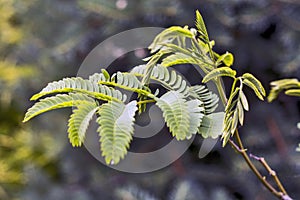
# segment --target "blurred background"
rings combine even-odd
[[[184,155],[171,165],[159,171],[143,174],[131,174],[119,172],[104,166],[88,153],[85,148],[72,148],[67,139],[67,121],[70,109],[47,113],[25,124],[21,122],[25,112],[32,104],[28,99],[35,93],[41,90],[48,82],[75,75],[85,57],[94,47],[107,38],[127,29],[150,26],[167,27],[172,25],[193,26],[195,10],[199,9],[206,23],[211,39],[216,41],[215,51],[223,53],[227,50],[235,55],[234,67],[239,73],[250,72],[259,78],[269,92],[269,81],[281,78],[300,77],[300,0],[219,0],[184,1],[180,0],[84,0],[0,0],[0,189],[0,200],[63,200],[67,199],[78,200],[110,199],[123,200],[158,200],[162,199],[194,200],[205,199],[228,200],[232,199],[261,200],[275,198],[259,182],[240,156],[230,147],[222,148],[219,141],[213,151],[203,159],[198,159],[198,152],[202,142],[201,136],[197,137]],[[300,99],[282,95],[273,103],[261,102],[255,98],[251,90],[246,93],[250,102],[250,110],[246,115],[245,127],[240,128],[241,135],[249,152],[264,157],[278,174],[290,195],[295,199],[300,199],[300,152],[294,151],[300,141],[300,130],[295,126],[300,119]],[[131,54],[113,63],[124,70],[140,62],[139,55]],[[263,174],[268,176],[266,171],[256,163]],[[155,139],[147,142],[156,143]]]

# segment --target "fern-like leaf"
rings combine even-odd
[[[203,110],[197,108],[201,106],[202,102],[199,100],[186,101],[181,93],[174,91],[169,91],[159,98],[156,99],[157,103],[155,104],[163,111],[163,116],[173,136],[178,140],[183,140],[191,137],[191,134],[193,134],[198,126],[200,126],[201,118],[204,116],[200,112]],[[192,116],[195,119],[191,119]]]
[[[119,85],[120,85],[131,88],[142,89],[143,87],[141,83],[133,74],[129,73],[125,73],[117,72],[112,77],[112,81],[113,81]]]
[[[177,91],[185,95],[187,95],[189,88],[186,81],[183,79],[181,75],[177,74],[177,72],[173,70],[170,72],[167,68],[162,66],[162,65],[157,64],[159,65],[155,65],[153,69],[151,74],[150,79],[158,82],[164,87],[169,90]],[[143,77],[146,71],[147,66],[145,65],[140,65],[132,69],[131,73],[137,76],[141,76]]]
[[[82,94],[68,94],[70,95],[64,94],[59,94],[57,95],[52,97],[48,97],[44,99],[43,99],[36,103],[30,108],[28,110],[25,115],[23,122],[25,122],[38,115],[48,111],[56,109],[61,108],[76,106],[82,103],[88,102],[94,102],[94,99],[91,98],[86,95]]]
[[[186,138],[189,139],[193,136],[192,135],[197,133],[198,132],[198,128],[200,125],[204,116],[204,107],[202,107],[203,103],[199,100],[198,99],[194,99],[194,100],[187,101],[187,108],[189,115],[190,120],[190,124],[189,129],[187,133]]]
[[[216,112],[218,113],[214,113],[207,115],[205,115],[202,120],[201,125],[198,129],[198,133],[202,135],[203,138],[209,138],[207,137],[215,138],[219,137],[222,134],[224,121],[224,116],[225,116],[224,112]]]
[[[205,114],[209,114],[213,113],[218,106],[219,98],[218,96],[210,91],[203,85],[194,85],[196,86],[191,86],[189,89],[189,93],[191,97],[196,98],[203,102],[203,105],[205,110]]]
[[[94,82],[90,80],[83,79],[80,77],[74,77],[72,78],[65,78],[59,81],[55,81],[50,83],[39,93],[32,96],[31,100],[36,100],[44,96],[57,93],[63,93],[76,92],[86,94],[92,97],[103,100],[107,101],[111,100],[120,101],[125,101],[127,96],[123,95],[120,91],[113,89],[115,88],[108,87],[104,85],[100,85],[96,82]],[[91,77],[90,78],[92,79],[96,77],[96,75]]]
[[[135,113],[137,110],[137,101],[132,101],[126,105],[124,103],[111,101],[102,105],[98,112],[99,116],[97,120],[99,127],[98,131],[100,136],[101,150],[107,164],[116,164],[122,159],[123,159],[127,152],[127,148],[129,148],[129,144],[132,139],[132,135],[134,130],[133,126]]]
[[[151,45],[150,43],[149,49],[151,49],[151,53],[153,53],[162,48],[163,47],[162,44],[165,43],[171,43],[177,38],[185,37],[189,38],[193,38],[194,36],[194,34],[186,27],[183,28],[179,26],[173,26],[167,29],[166,29],[156,36],[156,37],[152,43]]]
[[[196,25],[195,23],[197,30],[198,28],[199,33],[204,36],[206,40],[209,40],[208,37],[209,39],[206,27],[203,19],[199,11],[197,9],[196,11]]]
[[[166,67],[168,67],[180,64],[199,64],[199,61],[195,58],[190,55],[187,55],[183,53],[177,52],[163,59],[162,63],[161,64]]]
[[[81,146],[84,141],[86,131],[90,122],[90,121],[98,108],[96,102],[85,102],[81,104],[76,107],[78,108],[73,110],[73,114],[70,117],[68,127],[68,135],[70,142],[74,148],[74,146]]]

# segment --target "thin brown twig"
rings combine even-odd
[[[292,200],[292,198],[285,192],[278,191],[267,181],[265,177],[261,175],[261,174],[256,167],[252,162],[249,157],[247,153],[247,149],[245,149],[242,142],[237,129],[236,129],[234,134],[236,138],[238,144],[236,144],[232,141],[234,140],[229,139],[229,142],[233,148],[241,154],[249,167],[253,172],[266,188],[278,198],[284,200]],[[225,107],[227,104],[227,100],[224,88],[220,79],[217,79],[217,81],[215,83],[217,87],[219,93],[223,104]],[[278,186],[279,188],[281,187],[279,186]]]
[[[242,155],[249,167],[254,173],[266,188],[271,192],[278,198],[284,200],[291,200],[293,199],[289,197],[285,191],[285,193],[280,191],[280,192],[275,189],[266,179],[265,177],[261,175],[261,174],[256,167],[252,162],[249,157],[247,153],[247,151],[244,147],[242,142],[240,138],[238,130],[237,129],[235,134],[238,145],[237,143],[236,145],[234,141],[230,139],[229,142],[234,149]],[[278,187],[280,187],[279,184]],[[281,185],[282,187],[282,184]]]
[[[280,190],[285,194],[287,194],[287,193],[285,189],[279,179],[276,173],[269,165],[264,158],[265,157],[259,157],[252,154],[249,154],[250,158],[253,158],[261,163],[268,172],[274,179]]]
[[[249,157],[244,148],[242,148],[236,144],[231,140],[229,140],[230,143],[232,147],[240,153],[243,157],[250,168],[254,173],[267,189],[273,193],[273,194],[279,198],[283,195],[281,194],[269,183],[267,181],[260,173],[253,163],[251,161]]]

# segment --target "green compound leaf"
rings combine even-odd
[[[224,119],[225,113],[223,112],[216,112],[218,113],[214,113],[207,115],[205,115],[202,120],[201,126],[198,129],[198,133],[202,135],[203,138],[209,138],[207,137],[215,138],[219,137],[222,133],[224,124]]]
[[[226,76],[230,77],[235,78],[236,74],[236,71],[231,69],[232,68],[226,67],[219,67],[221,68],[217,68],[211,71],[207,74],[206,75],[201,82],[206,83],[211,80],[217,78],[221,76]]]
[[[190,137],[200,125],[201,119],[204,116],[200,112],[203,110],[197,108],[203,103],[199,100],[192,100],[187,102],[184,98],[183,94],[175,91],[169,91],[159,98],[156,99],[157,103],[155,104],[163,111],[163,116],[173,136],[178,140],[183,140]],[[191,119],[192,116],[195,119]]]
[[[134,74],[128,73],[124,73],[118,72],[114,74],[113,73],[112,80],[113,81],[119,85],[120,85],[131,88],[142,89],[143,87],[141,83]]]
[[[179,26],[173,26],[171,27],[166,29],[156,36],[156,37],[152,43],[150,44],[149,49],[151,49],[151,53],[153,53],[162,48],[163,47],[162,44],[167,43],[171,43],[176,39],[188,37],[186,38],[193,38],[194,36],[192,32],[186,27],[183,28]]]
[[[73,147],[78,147],[82,145],[84,141],[86,132],[87,129],[91,120],[98,108],[96,103],[94,102],[85,102],[77,106],[77,109],[73,109],[73,113],[70,117],[68,125],[68,135],[70,142],[71,143]]]
[[[189,139],[193,136],[192,135],[197,133],[198,132],[198,128],[200,125],[204,116],[203,111],[204,113],[204,108],[199,106],[203,105],[202,104],[201,100],[195,99],[193,100],[187,101],[187,108],[189,115],[190,120],[190,124],[189,129],[187,133],[186,138]]]
[[[129,147],[130,142],[132,139],[133,132],[134,130],[133,126],[135,119],[134,117],[137,110],[137,101],[132,101],[126,105],[124,103],[111,101],[102,105],[97,113],[100,115],[97,119],[97,122],[99,125],[98,131],[100,136],[101,150],[107,164],[115,164],[119,163],[120,159],[123,159],[126,154]]]
[[[203,104],[205,111],[204,111],[206,115],[209,114],[213,113],[218,106],[219,98],[217,95],[208,90],[208,88],[203,85],[194,85],[196,86],[192,86],[189,88],[189,92],[190,96],[194,97],[194,98],[198,99],[203,102]]]
[[[93,81],[97,78],[101,78],[101,76],[100,76],[95,75],[89,78],[93,80],[89,80],[83,79],[81,77],[65,78],[59,81],[55,81],[50,83],[39,93],[32,96],[31,100],[36,100],[44,96],[53,94],[58,93],[66,93],[73,92],[82,93],[90,96],[94,98],[99,99],[106,101],[112,100],[119,101],[125,101],[127,96],[123,95],[120,91],[113,89],[115,88],[108,87],[104,85],[100,85],[96,82]]]
[[[183,79],[181,75],[177,74],[177,72],[173,70],[169,71],[166,67],[164,67],[161,65],[155,65],[152,71],[150,78],[151,80],[159,82],[163,87],[169,90],[172,90],[177,91],[187,96],[189,87],[188,88],[187,82]],[[132,69],[131,73],[137,76],[139,76],[143,77],[146,71],[147,66],[145,65],[140,65]]]
[[[203,19],[199,11],[197,9],[196,12],[196,24],[195,24],[197,29],[200,33],[202,35],[207,39],[209,38],[208,35],[206,27]]]
[[[86,95],[82,94],[59,94],[57,95],[52,97],[48,97],[44,99],[43,99],[36,103],[30,108],[28,110],[25,115],[23,122],[26,122],[32,118],[38,115],[51,110],[68,107],[76,106],[82,103],[86,103],[95,102],[94,100]]]
[[[264,96],[266,96],[266,93],[264,88],[259,80],[255,78],[252,74],[248,73],[246,73],[242,75],[243,81],[243,83],[249,87],[254,91],[256,95],[260,100],[264,100]]]
[[[168,67],[180,64],[199,64],[199,61],[195,58],[193,58],[193,56],[178,52],[177,52],[173,54],[164,58],[161,64],[166,67]]]

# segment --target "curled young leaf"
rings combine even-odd
[[[219,56],[217,60],[217,63],[221,63],[222,62],[228,67],[229,67],[233,64],[234,60],[234,57],[232,53],[227,52],[224,54]]]

